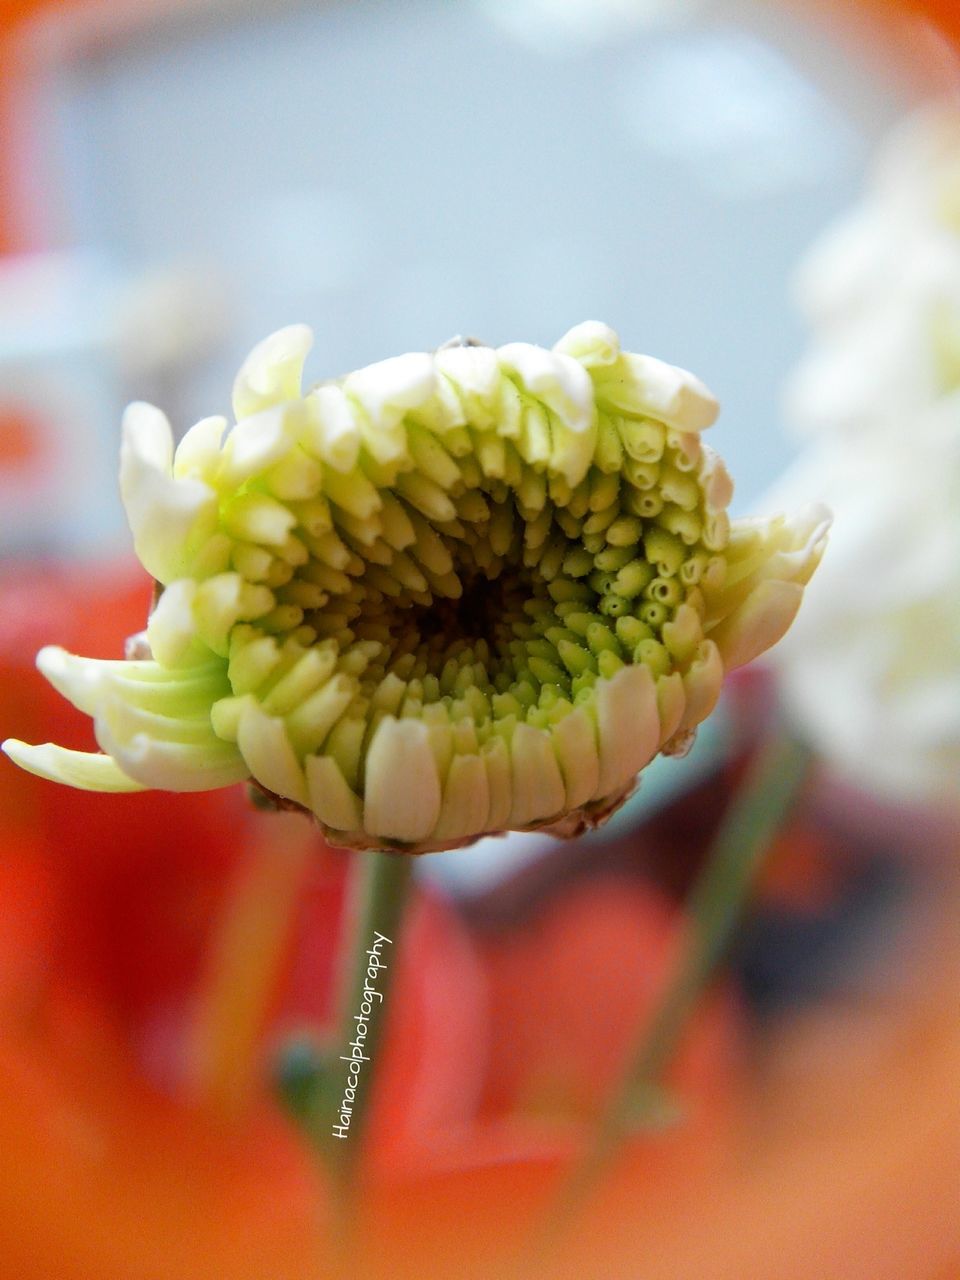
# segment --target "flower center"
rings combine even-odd
[[[578,704],[591,701],[597,679],[610,678],[627,663],[643,663],[659,678],[691,658],[702,633],[686,635],[677,614],[725,542],[726,526],[707,529],[697,473],[700,445],[652,422],[644,423],[635,448],[651,460],[631,459],[625,473],[593,467],[576,489],[529,466],[516,466],[512,485],[466,458],[445,490],[418,471],[402,473],[394,484],[376,488],[362,479],[324,507],[290,504],[299,518],[286,560],[281,552],[267,579],[278,605],[267,620],[240,628],[231,647],[231,678],[238,693],[252,688],[243,651],[255,640],[274,646],[258,694],[267,710],[283,715],[291,701],[286,686],[297,692],[300,705],[286,718],[291,741],[300,758],[318,749],[338,716],[332,746],[346,731],[364,753],[383,714],[471,724],[481,739],[491,725],[510,717],[546,729]],[[302,697],[311,680],[324,688],[316,703]],[[356,779],[360,757],[349,772]]]

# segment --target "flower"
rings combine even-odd
[[[902,436],[904,420],[934,407],[944,396],[960,387],[960,113],[953,104],[941,104],[909,116],[892,134],[877,160],[867,195],[820,238],[802,261],[795,284],[800,306],[814,327],[812,345],[792,377],[787,390],[787,413],[803,433],[816,437],[868,433],[874,441],[879,434],[894,441]]]
[[[953,795],[960,762],[960,351],[960,111],[943,105],[912,117],[893,135],[881,156],[871,190],[859,207],[816,245],[801,268],[801,297],[814,326],[813,348],[792,381],[790,401],[794,417],[810,436],[810,445],[771,497],[794,503],[813,493],[826,495],[838,514],[830,563],[813,588],[799,626],[777,657],[786,702],[797,724],[837,771],[868,791],[897,800],[942,804]]]
[[[224,417],[202,419],[175,445],[161,411],[138,402],[125,413],[120,485],[139,558],[161,588],[145,633],[124,662],[96,661],[46,647],[37,664],[58,690],[93,718],[101,755],[8,741],[3,748],[23,767],[57,781],[93,790],[202,790],[248,779],[279,802],[311,812],[334,844],[422,852],[467,843],[483,833],[544,827],[568,836],[601,820],[622,802],[653,755],[680,751],[717,700],[724,673],[770,646],[788,628],[823,549],[828,518],[818,507],[796,519],[728,521],[731,483],[722,462],[698,437],[716,418],[717,403],[695,376],[649,357],[624,353],[612,329],[592,321],[572,329],[551,351],[519,342],[494,349],[458,340],[434,353],[391,358],[300,395],[301,371],[312,336],[304,325],[280,330],[252,351],[233,386],[236,424],[226,437]]]

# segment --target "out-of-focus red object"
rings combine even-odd
[[[321,1232],[329,1199],[315,1157],[280,1106],[271,1059],[284,1037],[301,1027],[331,1030],[349,859],[328,849],[306,820],[252,811],[241,787],[189,796],[155,792],[119,797],[80,792],[34,778],[0,757],[0,1264],[2,1276],[120,1280],[131,1276],[314,1277],[328,1247]],[[371,1124],[372,1145],[382,1160],[411,1159],[438,1126],[466,1122],[476,1103],[485,1031],[477,965],[465,929],[439,893],[415,893],[404,933],[391,960],[397,969]],[[0,732],[90,747],[89,726],[35,671],[33,653],[53,640],[80,652],[114,656],[145,621],[151,583],[137,566],[8,566],[0,576]]]
[[[491,1056],[480,1111],[491,1117],[520,1112],[541,1121],[593,1123],[598,1119],[623,1074],[632,1049],[666,981],[678,938],[678,911],[648,887],[622,876],[611,875],[564,885],[529,918],[484,940],[483,951],[490,988]],[[718,1096],[725,1096],[736,1073],[736,1010],[731,992],[717,992],[698,1012],[668,1080],[690,1122],[702,1120]]]
[[[848,1280],[945,1280],[960,1257],[960,1229],[951,1216],[958,1172],[956,940],[947,929],[922,931],[931,962],[917,969],[922,994],[853,1019],[848,1010],[813,1015],[780,1040],[746,1106],[735,1007],[722,988],[698,1013],[669,1083],[681,1103],[682,1122],[631,1139],[548,1254],[540,1231],[665,976],[678,923],[676,909],[624,873],[572,877],[500,931],[469,931],[438,892],[417,893],[398,949],[388,1025],[353,1240],[346,1254],[336,1252],[329,1187],[303,1140],[274,1099],[271,1048],[301,1025],[330,1027],[346,880],[353,859],[325,849],[296,816],[252,814],[238,789],[202,796],[96,797],[32,779],[0,760],[0,1273],[24,1280],[294,1280],[501,1277],[518,1261],[524,1276],[720,1280],[841,1275]],[[28,655],[52,638],[85,652],[112,653],[142,623],[149,587],[138,570],[91,574],[49,566],[6,575],[0,587],[0,725],[27,736],[65,738],[90,731],[36,675]],[[768,894],[815,906],[808,869],[820,856],[805,838],[800,814]],[[182,1060],[192,1046],[207,1054],[208,1069],[192,1075]],[[273,938],[274,960],[264,965],[262,943]]]

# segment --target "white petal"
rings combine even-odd
[[[361,442],[361,436],[355,408],[340,386],[328,385],[316,388],[306,399],[307,414],[303,430],[304,447],[339,472],[348,474],[356,464]]]
[[[2,743],[2,750],[19,766],[32,774],[51,781],[90,791],[115,793],[136,792],[146,789],[144,785],[123,773],[115,761],[108,755],[70,750],[51,743],[31,745],[12,738]]]
[[[123,419],[120,473],[120,490],[138,557],[151,575],[164,583],[186,574],[191,554],[215,531],[217,520],[217,500],[215,492],[203,482],[195,479],[175,480],[171,473],[173,446],[169,423],[160,411],[141,402],[128,407]]]
[[[432,832],[440,815],[441,786],[427,728],[422,722],[411,719],[396,720],[393,716],[385,716],[375,731],[366,757],[364,791],[364,827],[369,834],[409,842],[425,839]]]
[[[408,353],[375,363],[348,375],[343,384],[344,392],[358,401],[376,427],[389,431],[398,425],[408,411],[416,409],[431,400],[435,391],[435,373],[431,357],[425,353]]]
[[[478,836],[486,831],[490,809],[488,779],[483,759],[474,753],[453,756],[444,784],[441,811],[432,838],[438,841],[447,841]]]
[[[140,681],[123,677],[122,671],[104,670],[97,695],[94,727],[99,746],[116,760],[124,772],[149,786],[176,791],[204,790],[231,784],[248,773],[236,748],[217,739],[210,721],[211,703],[227,691],[225,664],[214,664],[184,678],[178,671],[169,673],[155,664],[143,664],[156,668],[158,678]]]
[[[113,741],[116,748],[109,753],[115,755],[124,772],[151,788],[176,792],[196,792],[222,788],[243,780],[249,776],[248,768],[235,748],[227,744],[221,744],[215,749],[206,744],[187,744],[156,740],[140,734],[122,743],[111,738],[106,722],[97,721],[97,739],[101,746]]]
[[[491,831],[502,831],[508,826],[512,807],[512,789],[510,757],[506,742],[500,737],[493,737],[483,746],[481,754],[487,775],[489,810],[487,820],[487,828]]]
[[[655,683],[649,668],[641,663],[624,667],[609,680],[599,680],[596,689],[596,708],[600,763],[600,775],[596,795],[598,799],[613,794],[631,781],[656,753],[659,744],[660,726]]]
[[[501,375],[496,353],[491,347],[456,346],[439,350],[434,357],[435,365],[454,385],[462,398],[464,407],[471,424],[482,429],[492,428],[496,425]]]
[[[582,364],[570,356],[546,350],[533,344],[515,343],[500,347],[497,351],[498,360],[505,371],[514,375],[529,393],[553,411],[570,430],[576,433],[586,433],[595,423],[594,385]]]
[[[36,661],[38,669],[58,692],[79,710],[91,716],[95,713],[102,680],[103,670],[106,663],[73,655],[58,646],[46,646],[38,653]],[[121,665],[121,660],[117,660],[116,665]]]
[[[724,665],[718,648],[711,638],[700,643],[697,657],[683,677],[685,706],[679,727],[680,732],[694,728],[711,713],[719,697],[724,676]]]
[[[576,809],[596,795],[599,783],[600,771],[595,725],[588,713],[581,707],[577,707],[552,728],[554,747],[564,780],[565,788],[565,807],[569,810]]]
[[[163,592],[148,621],[147,636],[151,651],[156,659],[166,667],[175,667],[189,655],[198,638],[198,631],[193,612],[198,584],[191,579],[178,579],[170,584]]]
[[[228,422],[224,416],[212,416],[200,420],[186,432],[176,447],[173,464],[173,473],[176,479],[196,478],[207,481],[211,478],[220,462],[220,444]]]
[[[719,404],[703,383],[692,373],[649,356],[636,354],[623,354],[617,363],[596,378],[596,397],[612,407],[627,413],[647,415],[681,431],[698,431],[710,426],[715,420],[719,411]]]
[[[597,321],[586,321],[573,327],[555,344],[554,350],[578,360],[586,369],[600,368],[614,364],[620,356],[620,342],[617,333],[607,325]]]
[[[267,407],[256,413],[239,420],[230,433],[224,446],[217,482],[225,490],[239,487],[244,481],[262,473],[287,455],[297,441],[299,431],[307,416],[301,404],[286,401]]]
[[[237,744],[251,775],[272,793],[309,807],[308,789],[304,772],[290,742],[283,719],[266,715],[255,701],[251,701],[240,716],[237,739]]]
[[[733,495],[733,483],[723,459],[707,446],[703,445],[699,473],[700,484],[703,490],[703,499],[706,509],[711,512],[725,510],[729,505]]]
[[[522,722],[515,727],[510,743],[512,791],[513,795],[510,822],[513,827],[523,827],[536,820],[549,818],[562,812],[565,802],[565,787],[549,732]]]
[[[136,401],[127,406],[123,418],[123,429],[125,441],[129,436],[129,446],[143,465],[166,475],[172,474],[174,448],[172,428],[165,414],[157,407],[142,401]]]
[[[685,696],[682,677],[679,671],[674,671],[668,675],[661,676],[656,680],[658,708],[660,723],[659,746],[670,739],[679,728],[685,707]]]
[[[304,360],[313,343],[312,331],[307,325],[297,324],[280,329],[256,345],[244,362],[235,381],[233,391],[233,405],[235,416],[238,421],[278,403],[299,398]]]
[[[710,632],[710,638],[717,646],[726,669],[730,670],[746,664],[773,646],[787,631],[797,614],[803,597],[803,586],[799,583],[766,578],[759,583],[743,603],[728,617]]]
[[[355,832],[362,830],[362,806],[359,798],[349,787],[336,761],[328,756],[307,756],[305,763],[310,808],[321,823],[336,831]]]

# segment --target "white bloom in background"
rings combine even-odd
[[[811,347],[787,387],[786,415],[802,433],[868,433],[873,441],[903,432],[905,414],[912,421],[960,384],[960,103],[955,107],[938,107],[909,118],[890,138],[875,167],[870,186],[860,205],[823,235],[800,266],[795,287],[801,308],[813,326]]]
[[[637,773],[659,752],[678,753],[713,707],[725,673],[773,645],[792,622],[823,549],[828,519],[819,507],[794,519],[728,520],[731,483],[721,460],[699,440],[718,412],[715,400],[694,375],[649,357],[622,352],[614,331],[593,321],[575,327],[551,351],[520,342],[494,349],[469,343],[389,359],[301,394],[301,372],[312,334],[302,325],[280,331],[253,350],[234,385],[235,426],[216,416],[193,425],[176,448],[165,415],[142,402],[126,410],[120,487],[140,560],[163,590],[129,661],[98,661],[46,647],[37,662],[56,688],[92,718],[102,755],[8,741],[3,748],[23,767],[57,781],[96,790],[202,790],[248,778],[279,802],[311,812],[334,843],[420,852],[462,844],[490,831],[546,829],[567,836],[603,820],[634,788]]]
[[[890,141],[862,206],[817,244],[800,271],[800,297],[814,328],[813,348],[790,387],[789,405],[796,422],[811,436],[805,455],[777,487],[774,500],[794,502],[814,493],[832,505],[836,519],[828,562],[811,586],[802,616],[776,657],[790,711],[817,748],[849,779],[888,798],[937,803],[956,802],[960,763],[960,105],[931,110],[909,121]]]

